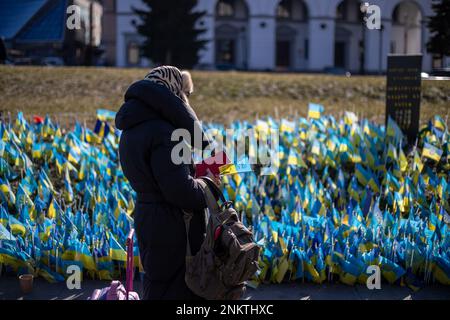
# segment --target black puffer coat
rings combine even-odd
[[[184,281],[185,267],[186,235],[182,209],[194,212],[190,229],[190,242],[193,253],[198,251],[203,240],[203,235],[205,231],[203,210],[206,206],[203,194],[192,174],[189,166],[184,164],[176,165],[171,161],[171,151],[176,142],[171,142],[171,136],[174,129],[179,128],[187,129],[193,138],[196,116],[192,109],[165,87],[143,80],[131,85],[125,95],[125,101],[116,116],[116,127],[122,131],[119,150],[121,166],[132,187],[137,193],[137,202],[134,214],[136,231],[142,264],[145,272],[144,283],[144,299],[198,299],[187,287]]]

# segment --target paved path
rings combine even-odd
[[[419,300],[428,299],[440,299],[450,300],[450,287],[441,286],[435,285],[426,287],[415,293],[407,287],[391,286],[387,284],[383,284],[381,290],[369,290],[364,286],[358,285],[353,287],[340,284],[327,284],[319,285],[308,283],[286,283],[277,285],[262,285],[256,289],[248,288],[245,299],[276,300],[281,299],[298,300],[302,299],[323,300],[337,299],[348,300],[358,300],[375,299],[392,300],[415,299]],[[21,293],[17,278],[8,276],[4,276],[0,278],[0,300],[24,300],[87,299],[94,289],[107,286],[109,282],[88,280],[83,282],[81,290],[68,290],[64,283],[51,284],[44,280],[39,278],[35,280],[33,292],[27,295]],[[138,293],[142,293],[142,287],[140,281],[135,281],[135,289]]]

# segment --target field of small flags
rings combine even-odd
[[[269,133],[273,130],[280,131],[280,144],[277,154],[273,154],[275,166],[251,172],[232,170],[222,178],[225,197],[233,201],[245,224],[252,227],[257,242],[261,245],[260,269],[249,284],[255,286],[262,282],[305,281],[320,283],[336,280],[349,285],[366,282],[368,265],[379,265],[384,281],[408,286],[415,290],[429,283],[450,284],[450,180],[450,140],[446,122],[437,115],[421,128],[416,144],[404,150],[405,138],[395,122],[389,120],[387,128],[356,117],[355,113],[347,112],[341,120],[325,114],[323,107],[311,104],[309,118],[275,120],[271,118],[258,119],[254,123],[235,121],[229,127],[235,130],[234,140],[242,139],[244,130],[254,127],[256,134]],[[97,123],[92,130],[78,123],[68,132],[48,118],[35,117],[28,122],[20,112],[14,120],[0,122],[0,260],[4,274],[32,273],[51,281],[64,281],[68,265],[78,265],[83,271],[84,279],[109,279],[121,277],[124,273],[126,254],[124,250],[126,237],[133,223],[135,196],[120,168],[117,151],[120,132],[110,125],[114,113],[99,109]],[[223,125],[207,124],[209,128],[225,132]],[[138,266],[138,247],[133,251]]]

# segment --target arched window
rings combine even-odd
[[[391,44],[391,52],[395,53],[412,54],[422,53],[425,49],[422,42],[422,14],[421,9],[415,1],[402,1],[396,6],[392,12],[392,31],[390,40]]]
[[[308,16],[308,11],[305,3],[301,0],[281,0],[278,4],[275,14],[277,19],[282,20],[290,20],[298,22],[302,22],[307,20]]]
[[[344,0],[339,3],[339,4],[336,9],[336,20],[340,21],[353,23],[358,22],[363,22],[364,14],[361,10],[361,2],[357,0]]]
[[[277,18],[282,19],[289,19],[291,18],[292,6],[292,0],[281,0],[278,5],[276,14]]]
[[[222,17],[231,17],[235,15],[234,1],[232,0],[220,0],[217,5],[217,10],[216,8],[217,14],[217,16]]]
[[[339,20],[346,20],[346,3],[347,2],[343,1],[337,6],[336,13],[336,19]]]
[[[396,24],[400,23],[400,7],[398,4],[394,9],[392,16],[392,22],[394,23],[398,23]]]
[[[215,12],[215,61],[217,69],[246,69],[248,60],[247,37],[249,11],[246,0],[219,0],[216,5]]]
[[[394,9],[392,13],[392,22],[395,24],[403,24],[411,26],[420,26],[421,21],[422,17],[420,9],[415,2],[411,1],[403,1],[397,5]]]

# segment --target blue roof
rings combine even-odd
[[[34,20],[33,20],[31,24],[27,25],[24,30],[19,33],[16,40],[22,42],[43,42],[62,41],[64,37],[64,31],[66,24],[65,18],[66,16],[66,0],[58,0],[54,3]]]
[[[29,20],[42,6],[47,0],[0,0],[0,36],[4,36],[6,40],[13,38],[20,30]]]

